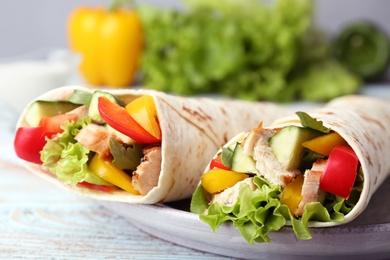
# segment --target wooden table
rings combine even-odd
[[[0,134],[0,259],[38,258],[43,259],[192,259],[227,259],[227,258],[197,251],[176,245],[152,236],[141,231],[122,218],[105,208],[95,201],[63,190],[36,177],[24,169],[14,154],[12,143],[13,133],[2,128]]]

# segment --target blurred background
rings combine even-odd
[[[22,54],[44,48],[68,48],[66,33],[66,21],[71,11],[78,6],[83,5],[91,5],[106,4],[110,1],[98,0],[68,0],[64,1],[38,0],[31,1],[19,0],[7,1],[1,0],[0,5],[0,57],[7,57]],[[359,19],[370,19],[380,24],[386,32],[390,34],[390,2],[387,0],[378,0],[374,1],[366,0],[316,0],[316,13],[315,22],[333,35],[339,31],[347,23]],[[167,7],[181,7],[180,1],[170,0],[159,1],[144,0],[143,3],[150,3],[158,6]]]
[[[261,64],[261,70],[255,67],[254,61],[248,65],[246,60],[253,60],[253,53],[241,61],[240,69],[245,67],[246,71],[235,71],[239,66],[223,66],[230,60],[225,57],[237,60],[228,46],[222,46],[226,39],[220,37],[221,46],[218,50],[226,47],[229,54],[223,53],[215,59],[226,58],[223,64],[214,63],[212,68],[219,67],[214,74],[205,76],[195,69],[201,65],[191,63],[191,57],[186,60],[164,60],[159,62],[156,58],[162,50],[152,49],[146,52],[140,63],[141,77],[139,76],[126,86],[139,85],[179,94],[192,95],[214,92],[237,98],[289,102],[299,100],[316,101],[325,101],[339,95],[357,92],[362,86],[370,84],[387,84],[387,58],[382,63],[381,76],[366,80],[363,75],[358,75],[346,65],[339,69],[339,61],[323,62],[324,56],[320,51],[323,45],[311,45],[294,53],[287,68],[277,71],[282,65],[273,61],[267,61],[273,65]],[[80,53],[76,54],[70,49],[67,25],[70,13],[76,8],[82,5],[108,5],[109,1],[97,0],[73,0],[61,1],[39,0],[30,1],[15,0],[11,1],[0,1],[0,84],[2,103],[10,106],[19,113],[28,101],[47,90],[67,84],[79,84],[92,85],[79,74],[78,67],[80,60]],[[323,36],[329,45],[333,44],[335,39],[348,25],[367,20],[379,27],[382,33],[390,36],[390,1],[384,0],[371,1],[367,0],[316,0],[314,4],[312,25],[317,29],[322,30]],[[157,41],[163,41],[163,36],[172,33],[169,24],[164,27],[160,23],[171,19],[172,25],[184,24],[183,28],[194,21],[170,15],[152,21],[152,15],[158,16],[160,11],[167,9],[200,9],[199,4],[193,4],[184,8],[182,2],[173,0],[165,1],[135,1],[135,3],[149,4],[156,8],[153,13],[144,11],[143,21],[146,26],[144,31],[146,46],[151,46]],[[303,62],[294,56],[303,56],[310,50],[319,50],[311,56],[321,56],[321,71],[331,71],[326,75],[318,75],[318,69],[308,65],[305,72],[301,72],[296,69]],[[292,38],[295,34],[278,35],[279,28],[275,28],[273,39]],[[303,7],[296,12],[296,17],[289,17],[291,25],[300,22],[299,12],[304,13]],[[265,43],[270,52],[280,52],[284,58],[288,56],[288,52],[284,55],[283,50],[272,50],[273,44]],[[153,29],[155,24],[159,24],[161,34],[158,39]],[[216,42],[209,39],[209,35],[203,35],[199,42],[210,40],[210,46]],[[34,60],[44,60],[45,64],[32,64],[28,62]],[[243,46],[244,50],[253,49],[254,42],[250,42],[249,46]],[[172,42],[163,47],[164,52],[173,46]],[[326,82],[317,88],[312,83]],[[366,47],[370,53],[377,46]],[[387,44],[384,53],[376,56],[387,56]],[[25,63],[15,66],[14,61],[22,61]],[[198,53],[201,53],[203,47],[196,46]],[[370,31],[370,36],[378,38],[374,32]],[[187,70],[178,72],[181,66]],[[191,23],[191,32],[196,31]],[[229,18],[228,10],[223,14]],[[110,85],[102,83],[98,87]],[[235,77],[244,74],[248,77]],[[287,30],[285,25],[280,31]],[[166,65],[170,70],[161,68]],[[222,31],[217,26],[215,31]],[[283,11],[275,15],[283,15]],[[250,35],[257,34],[254,30]],[[208,67],[203,61],[202,66]],[[261,28],[257,31],[261,35]],[[355,57],[353,53],[347,55]],[[181,76],[174,75],[174,71]],[[246,22],[253,18],[249,17]],[[177,40],[176,44],[182,43]]]

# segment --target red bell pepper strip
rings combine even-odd
[[[221,158],[222,154],[219,154],[217,157],[212,159],[210,163],[210,169],[218,168],[221,169],[227,170],[231,170],[230,167],[226,166],[222,163],[222,159]]]
[[[105,185],[94,184],[87,182],[84,181],[82,182],[77,183],[78,188],[79,187],[86,188],[90,189],[97,190],[105,192],[112,192],[119,189],[115,186],[111,186]]]
[[[161,138],[157,138],[152,135],[139,125],[124,108],[104,97],[98,97],[98,108],[100,115],[105,121],[105,122],[116,130],[129,137],[133,139],[136,143],[143,144],[148,144],[161,142]]]
[[[22,159],[33,163],[42,164],[40,157],[40,151],[42,151],[46,143],[46,137],[50,137],[56,133],[50,132],[46,132],[43,127],[21,127],[17,129],[14,140],[14,149],[18,157]]]
[[[71,121],[77,119],[77,114],[62,114],[50,117],[45,117],[41,118],[40,122],[38,127],[19,127],[15,135],[14,144],[14,148],[16,153],[18,157],[22,159],[33,163],[42,164],[40,157],[40,151],[42,151],[46,143],[46,137],[50,138],[55,134],[63,132],[61,125],[64,121]]]
[[[320,180],[320,188],[323,190],[341,197],[347,199],[349,196],[354,184],[357,174],[358,166],[359,162],[358,158],[352,148],[348,146],[344,145],[337,145],[331,152],[328,158],[326,166]]]

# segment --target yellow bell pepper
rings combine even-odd
[[[301,145],[315,152],[323,155],[328,156],[335,146],[340,145],[347,145],[347,143],[339,134],[335,132],[332,132],[315,138],[305,142]]]
[[[201,178],[201,183],[203,187],[208,193],[213,194],[220,192],[228,188],[233,186],[240,181],[241,181],[249,177],[247,174],[226,170],[215,168],[205,173]]]
[[[304,178],[302,173],[300,175],[287,185],[283,190],[280,200],[281,204],[287,205],[291,212],[294,213],[298,206],[302,198],[302,193],[301,195]]]
[[[80,54],[82,60],[79,68],[82,75],[89,84],[97,86],[118,87],[122,87],[131,85],[138,69],[138,62],[141,54],[143,41],[142,28],[140,19],[134,10],[120,8],[110,11],[106,10],[102,7],[86,7],[82,6],[77,8],[71,12],[68,22],[68,36],[71,49]]]
[[[111,162],[107,161],[101,159],[96,153],[89,164],[89,168],[93,173],[97,175],[103,179],[116,186],[135,195],[139,195],[139,192],[133,188],[131,177],[127,174],[121,170],[115,167]]]
[[[153,98],[152,96],[147,95],[138,98],[134,100],[127,105],[126,104],[126,109],[136,122],[142,126],[145,130],[158,139],[161,139],[161,131],[159,126],[157,113]]]

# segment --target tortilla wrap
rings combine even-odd
[[[330,102],[323,107],[311,110],[307,114],[321,122],[326,127],[337,133],[344,139],[357,155],[363,174],[363,184],[361,192],[356,203],[349,212],[345,214],[343,218],[336,221],[314,221],[310,219],[306,222],[305,227],[297,232],[304,232],[299,235],[295,232],[302,239],[310,239],[311,237],[308,227],[326,227],[344,224],[353,220],[365,210],[372,196],[378,188],[390,174],[390,160],[387,158],[390,153],[390,130],[388,126],[390,123],[390,106],[388,101],[382,99],[364,96],[353,95],[337,98]],[[201,183],[194,193],[191,204],[191,211],[199,213],[202,220],[210,225],[215,231],[219,227],[214,224],[219,217],[217,210],[213,211],[214,216],[207,220],[210,209],[210,197],[208,194],[209,205],[206,211],[202,205],[202,187]],[[275,120],[270,126],[263,128],[276,129],[291,125],[302,126],[300,118],[296,115],[293,115]],[[245,238],[251,243],[260,241],[253,240],[256,235],[250,238],[251,231],[247,230],[240,230]],[[226,147],[237,141],[241,141],[246,137],[241,134],[230,140],[225,146]],[[240,216],[245,213],[239,211],[234,213],[242,221],[246,216]],[[285,225],[294,225],[287,216]],[[266,234],[261,242],[269,242]],[[206,168],[205,173],[210,172],[210,163]],[[236,200],[237,202],[237,194],[234,194]],[[250,224],[242,225],[248,227]],[[257,233],[262,233],[258,229]],[[264,219],[264,223],[268,222]]]
[[[218,149],[238,132],[251,129],[261,120],[269,123],[287,113],[286,109],[270,103],[261,103],[205,98],[189,98],[174,96],[151,90],[141,89],[107,89],[106,91],[121,99],[126,104],[140,96],[149,95],[153,97],[157,112],[162,136],[161,150],[162,154],[161,169],[157,185],[145,195],[134,195],[122,190],[115,191],[110,193],[64,184],[45,167],[34,163],[25,162],[25,166],[32,172],[45,179],[68,190],[97,199],[131,203],[144,203],[149,204],[179,200],[190,197],[197,185],[205,167],[209,159]],[[76,89],[93,93],[93,89],[75,86],[69,86],[55,89],[40,96],[30,103],[40,100],[66,101]],[[17,127],[29,126],[25,119],[29,104],[20,116]]]
[[[354,219],[364,211],[374,193],[390,174],[390,162],[387,158],[390,153],[390,129],[386,126],[390,125],[390,103],[386,100],[363,96],[346,96],[334,100],[328,103],[324,108],[308,113],[314,118],[323,122],[324,126],[330,128],[344,138],[355,152],[359,159],[363,173],[364,178],[363,187],[359,200],[355,206],[345,217],[344,222],[334,222],[330,223],[316,222],[311,223],[312,227],[331,226],[348,223]],[[295,124],[299,125],[299,121],[298,117],[290,117],[277,120],[272,124],[278,126]]]

